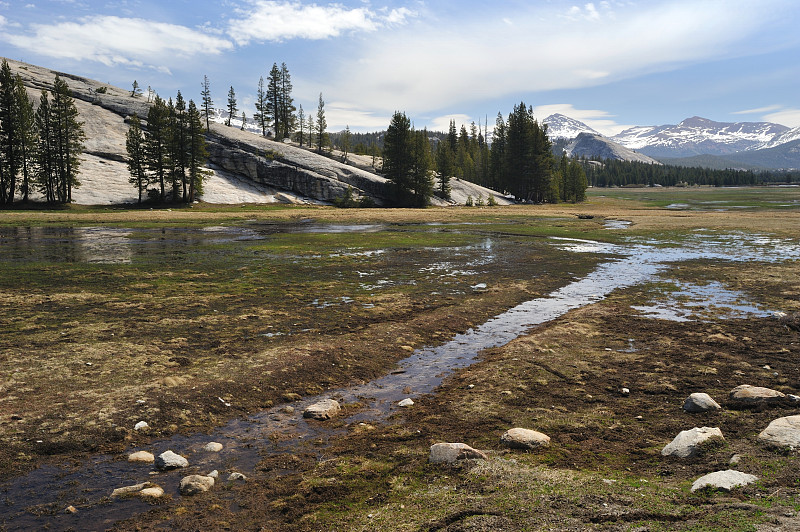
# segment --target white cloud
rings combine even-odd
[[[771,105],[768,106],[752,109],[737,111],[730,113],[736,115],[759,114],[766,113],[771,111],[775,111],[782,108],[780,105]]]
[[[372,32],[382,27],[404,24],[408,19],[415,16],[415,12],[403,7],[377,13],[366,7],[349,9],[339,4],[319,5],[315,4],[305,5],[297,1],[250,0],[250,7],[236,10],[237,17],[229,21],[228,34],[240,45],[245,45],[252,41],[279,41],[298,39],[320,40],[339,36],[344,33],[357,31]]]
[[[328,79],[328,93],[341,100],[348,94],[358,94],[362,107],[389,111],[400,108],[411,115],[424,114],[433,110],[478,101],[546,91],[586,88],[706,61],[757,53],[752,39],[792,7],[786,0],[765,0],[768,5],[747,0],[680,0],[666,3],[588,4],[575,8],[575,18],[566,17],[563,8],[534,3],[524,10],[517,3],[513,14],[507,9],[488,9],[466,20],[439,14],[434,21],[421,17],[402,28],[379,32],[366,42],[361,55],[337,72],[338,79]]]
[[[329,131],[337,131],[344,130],[346,126],[350,126],[351,130],[364,132],[371,131],[383,130],[389,125],[391,117],[387,115],[377,115],[371,112],[362,110],[351,104],[344,102],[325,102],[325,114]],[[306,111],[306,115],[311,114],[316,118],[316,107],[315,109]]]
[[[451,114],[448,115],[437,117],[430,120],[427,126],[429,130],[433,131],[448,132],[449,130],[450,121],[454,119],[457,128],[460,132],[461,125],[469,125],[473,120],[471,117],[465,114]]]
[[[764,115],[763,119],[769,122],[772,122],[784,125],[792,128],[800,126],[800,109],[787,108],[775,112]]]
[[[205,34],[187,27],[137,18],[124,18],[113,16],[94,16],[81,19],[77,22],[63,22],[52,24],[34,24],[28,34],[6,34],[2,36],[6,42],[27,51],[49,57],[79,60],[94,60],[107,66],[124,65],[152,68],[166,73],[178,62],[200,55],[216,55],[233,48],[233,44],[227,40]]]

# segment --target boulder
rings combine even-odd
[[[209,452],[219,452],[223,449],[223,445],[217,442],[208,442],[203,448],[204,451]]]
[[[247,477],[243,474],[238,472],[232,472],[228,477],[227,481],[246,481]]]
[[[666,445],[660,453],[664,456],[675,456],[681,458],[687,458],[697,456],[700,452],[703,444],[713,439],[719,439],[724,441],[723,434],[719,428],[704,427],[696,428],[680,432],[673,441]]]
[[[699,413],[720,410],[721,406],[712,398],[706,393],[692,393],[685,401],[683,405],[683,410],[690,413]]]
[[[729,469],[730,470],[721,471],[710,473],[696,480],[693,484],[691,490],[693,492],[706,488],[710,488],[715,490],[728,491],[736,487],[745,486],[758,480],[756,476]]]
[[[330,399],[325,399],[307,407],[303,414],[303,417],[319,420],[326,420],[331,418],[338,414],[341,409],[340,405],[336,400]]]
[[[138,484],[119,488],[113,490],[111,497],[115,497],[132,494],[138,493],[144,489],[154,486],[148,482]]]
[[[733,389],[729,394],[729,400],[734,406],[745,407],[750,407],[765,404],[771,404],[783,402],[786,397],[784,393],[764,387],[757,387],[749,385],[740,385]]]
[[[405,399],[404,399],[398,403],[398,406],[403,407],[410,407],[414,405],[413,399],[407,398]]]
[[[169,470],[173,469],[184,468],[188,466],[188,460],[170,450],[168,450],[158,456],[155,460],[155,467],[160,470]]]
[[[759,440],[769,445],[793,450],[800,449],[800,415],[794,415],[775,419],[758,436]]]
[[[523,428],[512,428],[501,436],[501,443],[511,448],[519,449],[530,450],[545,446],[549,446],[550,442],[550,437],[540,432]]]
[[[214,486],[215,482],[214,477],[199,475],[190,475],[183,478],[180,483],[179,488],[181,495],[193,495],[209,491]]]
[[[145,488],[138,492],[139,496],[147,498],[161,498],[164,494],[164,490],[159,486],[150,486],[152,487]]]
[[[139,421],[139,422],[135,424],[134,429],[135,431],[145,430],[149,429],[149,426],[147,422],[143,421]]]
[[[149,452],[145,451],[138,451],[131,454],[127,457],[129,462],[143,463],[154,463],[155,458],[153,454]]]
[[[435,464],[440,463],[451,464],[460,460],[473,459],[488,459],[484,453],[473,448],[463,443],[438,443],[431,446],[429,458],[429,462]]]

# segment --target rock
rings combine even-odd
[[[247,477],[243,474],[238,472],[234,472],[229,475],[227,480],[230,481],[246,481]]]
[[[711,473],[697,479],[693,484],[691,490],[693,492],[706,488],[725,491],[729,491],[736,487],[745,486],[758,480],[756,476],[729,469],[725,471],[720,471]]]
[[[78,511],[74,506],[70,505],[65,509],[65,513],[74,514],[78,513]]]
[[[728,464],[732,467],[738,466],[741,462],[741,456],[737,454],[734,454],[730,459]]]
[[[209,452],[219,452],[223,449],[223,445],[217,442],[208,442],[203,448],[204,451]]]
[[[407,398],[405,399],[404,399],[398,403],[398,406],[403,407],[410,407],[414,405],[413,399]]]
[[[141,490],[154,486],[150,483],[146,482],[134,485],[118,488],[113,490],[111,497],[116,497],[140,492]]]
[[[137,493],[139,496],[147,498],[161,498],[164,494],[164,490],[159,486],[152,486],[143,489]]]
[[[131,454],[127,457],[129,462],[145,463],[154,463],[155,458],[153,454],[149,452],[145,451],[138,451]]]
[[[624,387],[620,389],[620,391],[621,395],[625,396],[629,396],[630,394],[630,389],[626,387]]]
[[[800,415],[795,415],[774,419],[758,436],[759,440],[769,445],[793,450],[800,449]]]
[[[303,414],[303,417],[319,420],[326,420],[331,418],[337,414],[341,409],[340,405],[336,400],[330,399],[325,399],[307,407]]]
[[[463,443],[438,443],[431,446],[429,458],[429,463],[439,463],[452,464],[459,460],[472,459],[488,459],[484,453],[473,448]]]
[[[188,460],[170,450],[169,450],[159,455],[155,460],[155,467],[160,470],[167,470],[188,467]]]
[[[290,402],[295,402],[301,400],[302,398],[299,394],[291,392],[283,393],[282,397],[285,401]]]
[[[685,401],[683,407],[684,411],[691,413],[698,413],[718,410],[722,408],[717,402],[706,393],[692,393]]]
[[[712,439],[717,439],[724,440],[721,430],[717,428],[704,427],[700,428],[696,428],[680,432],[673,441],[664,447],[660,453],[664,456],[675,456],[681,458],[693,457],[699,454],[703,444]]]
[[[755,406],[762,404],[769,404],[782,402],[786,396],[782,393],[768,388],[760,387],[756,387],[748,385],[740,385],[733,389],[729,395],[729,400],[736,406],[744,407]]]
[[[537,431],[521,428],[512,428],[501,436],[501,442],[507,446],[512,448],[530,450],[545,446],[549,446],[550,442],[550,437]]]
[[[219,473],[218,470],[213,470],[206,476],[208,476],[215,479],[215,480],[219,477]]]
[[[203,493],[209,491],[214,486],[215,482],[214,478],[208,476],[198,475],[190,475],[182,479],[179,486],[180,495],[194,495],[198,493]]]
[[[282,412],[286,414],[293,414],[296,412],[295,411],[294,407],[290,406],[287,405],[281,409]]]
[[[134,430],[138,431],[142,430],[146,430],[149,429],[149,425],[145,421],[141,421],[137,423],[136,423],[134,427]]]

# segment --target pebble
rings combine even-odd
[[[408,398],[404,399],[398,403],[398,406],[403,407],[410,407],[414,405],[415,404],[412,399]]]
[[[144,421],[139,421],[141,422],[136,423],[133,429],[137,431],[149,429],[149,427],[148,423]]]
[[[204,451],[209,452],[219,452],[223,449],[223,445],[217,442],[208,442],[203,448]]]
[[[228,481],[246,481],[247,477],[243,474],[238,472],[232,472],[228,477]]]
[[[74,506],[70,505],[65,509],[65,513],[76,514],[78,511]]]
[[[184,468],[188,466],[188,460],[170,450],[167,450],[155,459],[155,467],[160,470],[166,470]]]
[[[154,455],[152,453],[145,451],[138,451],[131,454],[127,457],[129,462],[145,463],[154,463],[155,459]]]

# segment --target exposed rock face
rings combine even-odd
[[[800,415],[794,415],[780,418],[773,420],[758,436],[759,440],[769,445],[793,450],[800,449]]]
[[[320,420],[326,420],[331,418],[338,414],[341,408],[339,403],[335,400],[331,399],[326,399],[309,406],[304,412],[302,417]]]
[[[664,447],[660,453],[664,456],[675,456],[681,458],[687,458],[696,456],[700,453],[703,444],[712,439],[717,439],[724,440],[723,434],[719,428],[704,427],[700,428],[695,428],[680,432],[673,441]]]
[[[749,385],[740,385],[733,389],[729,395],[729,400],[733,406],[742,407],[748,407],[757,406],[763,404],[772,404],[784,402],[786,395],[778,391],[763,387],[757,387]]]
[[[166,470],[184,468],[188,466],[188,460],[170,450],[168,450],[158,456],[155,460],[155,467],[160,470]]]
[[[520,428],[513,428],[506,432],[501,438],[501,443],[509,447],[518,449],[531,450],[544,446],[550,445],[550,437],[540,432],[528,429]]]
[[[580,157],[609,159],[638,162],[661,165],[658,161],[640,153],[638,153],[615,142],[601,135],[582,132],[565,148],[569,157]]]
[[[431,446],[429,458],[429,462],[434,464],[439,463],[451,464],[460,460],[473,459],[488,459],[484,453],[473,448],[463,443],[438,443]]]
[[[699,413],[719,410],[721,407],[717,402],[706,393],[692,393],[685,401],[683,407],[684,411],[691,413]]]
[[[215,480],[213,477],[200,475],[190,475],[182,479],[180,483],[179,490],[182,495],[188,496],[209,491],[215,485]]]
[[[708,488],[725,491],[729,491],[736,487],[742,487],[758,480],[759,477],[734,470],[727,470],[710,473],[696,480],[693,484],[691,490],[693,492],[706,488]]]

